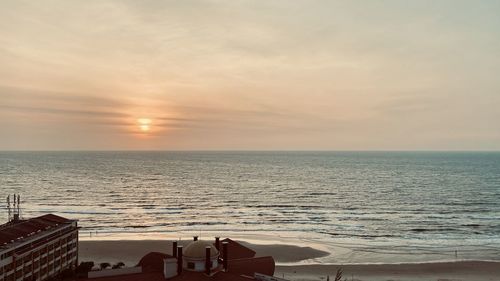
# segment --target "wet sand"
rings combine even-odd
[[[353,265],[331,264],[313,264],[313,260],[327,255],[329,253],[308,247],[301,247],[290,245],[258,245],[239,241],[257,252],[257,256],[272,255],[278,264],[275,275],[296,281],[325,280],[328,274],[332,281],[338,268],[342,268],[344,279],[351,280],[390,281],[408,281],[412,280],[423,281],[431,280],[438,281],[500,281],[500,262],[470,261],[423,263],[393,264],[365,264]],[[142,256],[152,251],[171,253],[171,242],[163,240],[131,240],[97,241],[80,241],[79,248],[79,261],[93,261],[97,264],[103,262],[116,263],[120,261],[129,266],[135,266]],[[184,240],[179,244],[187,244],[191,240]]]

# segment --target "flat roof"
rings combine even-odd
[[[61,225],[64,225],[77,221],[68,219],[52,214],[47,214],[45,215],[25,220],[13,221],[0,225],[0,249],[9,247],[13,243],[19,242],[27,238],[30,238],[36,234],[42,232],[54,229]]]

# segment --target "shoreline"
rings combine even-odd
[[[433,280],[450,281],[470,281],[497,280],[500,275],[500,261],[459,260],[453,261],[408,262],[394,263],[367,263],[359,264],[337,263],[322,263],[316,262],[323,257],[331,255],[331,253],[307,246],[299,246],[287,244],[255,244],[238,240],[237,241],[251,248],[257,252],[256,256],[273,256],[276,262],[275,277],[284,277],[293,281],[302,281],[325,280],[328,274],[332,281],[338,268],[342,268],[344,275],[343,279],[363,281],[380,281],[395,280],[408,281],[412,280],[421,281]],[[94,261],[96,265],[102,262],[116,263],[123,262],[128,266],[135,266],[144,255],[153,251],[171,253],[171,240],[84,240],[79,242],[79,261]],[[180,240],[181,245],[188,243],[192,240]]]
[[[348,239],[333,239],[323,236],[300,232],[275,232],[221,231],[203,231],[203,237],[201,232],[184,230],[173,232],[136,232],[132,233],[114,232],[96,232],[91,236],[87,233],[81,232],[80,241],[120,241],[124,240],[135,241],[150,241],[154,240],[169,241],[189,239],[194,235],[198,235],[202,239],[210,240],[217,236],[230,237],[234,240],[252,245],[261,246],[291,245],[315,249],[329,254],[315,256],[309,260],[305,257],[282,261],[285,265],[320,264],[387,264],[414,263],[470,261],[482,261],[499,260],[500,249],[497,245],[467,243],[459,245],[453,243],[447,244],[440,244],[433,241],[408,241],[402,244],[395,244],[389,241],[366,241],[355,237]]]

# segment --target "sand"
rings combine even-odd
[[[385,281],[394,280],[408,281],[412,280],[419,281],[488,281],[500,281],[500,262],[470,261],[459,261],[457,262],[442,262],[426,263],[404,264],[376,264],[350,265],[312,265],[290,266],[278,266],[276,270],[275,276],[280,277],[284,277],[291,280],[326,280],[326,276],[329,274],[332,281],[338,268],[342,268],[344,279],[350,280]]]
[[[278,265],[274,276],[281,277],[296,281],[325,280],[328,274],[332,281],[338,268],[342,268],[344,279],[350,280],[391,281],[401,280],[406,281],[414,280],[419,281],[490,281],[500,281],[500,262],[470,261],[394,264],[365,264],[353,265],[331,264],[311,264],[314,259],[330,254],[310,247],[301,247],[290,245],[258,245],[239,241],[257,252],[257,256],[273,255]],[[160,240],[138,240],[94,241],[80,241],[79,248],[79,261],[93,261],[97,264],[104,262],[115,263],[120,261],[129,266],[135,266],[142,256],[152,251],[171,253],[171,242]],[[182,244],[190,242],[186,239]]]

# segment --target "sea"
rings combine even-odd
[[[21,195],[21,215],[25,218],[51,213],[78,220],[81,239],[167,239],[171,237],[188,237],[194,234],[204,237],[231,236],[257,243],[282,243],[315,248],[331,253],[326,256],[305,261],[309,263],[386,263],[464,260],[500,260],[500,152],[271,152],[203,152],[199,151],[187,152],[116,152],[101,152],[0,152],[0,199],[15,193]],[[7,221],[6,200],[2,199],[0,223]]]

